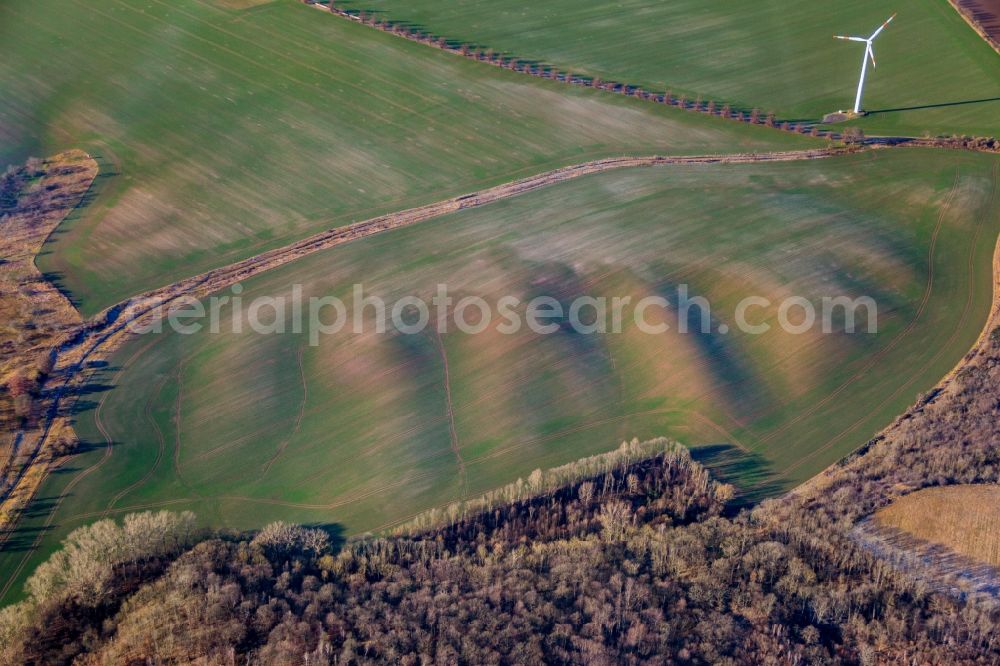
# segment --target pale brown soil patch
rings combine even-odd
[[[1000,485],[961,485],[930,488],[904,496],[875,514],[875,520],[880,526],[898,529],[920,540],[940,545],[985,564],[1000,566]]]

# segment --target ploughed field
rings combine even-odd
[[[730,152],[816,146],[816,140],[696,116],[605,93],[571,88],[482,65],[328,15],[293,0],[265,4],[203,0],[68,0],[59,3],[13,0],[0,7],[0,166],[72,147],[87,150],[103,164],[98,197],[86,216],[61,230],[40,261],[89,315],[126,297],[293,241],[311,233],[597,157],[625,154]]]
[[[978,336],[991,303],[991,260],[1000,224],[996,158],[964,152],[898,149],[799,163],[654,167],[599,174],[320,252],[243,283],[243,318],[253,298],[289,296],[298,283],[305,297],[338,296],[352,317],[352,284],[391,303],[404,296],[432,297],[442,282],[454,297],[480,296],[494,307],[506,295],[525,303],[536,295],[552,295],[567,306],[578,296],[662,296],[676,303],[680,286],[711,303],[711,331],[702,333],[696,308],[688,334],[678,332],[677,310],[647,310],[646,322],[671,324],[671,332],[655,336],[639,331],[626,307],[621,333],[581,333],[562,321],[557,333],[501,333],[499,315],[482,333],[436,332],[376,334],[372,310],[366,310],[362,335],[349,325],[311,345],[307,332],[288,333],[269,335],[230,332],[231,303],[223,306],[221,333],[139,335],[118,352],[79,409],[76,429],[90,449],[49,479],[0,560],[0,573],[9,577],[23,558],[34,565],[71,529],[99,517],[151,507],[192,509],[208,524],[249,529],[276,519],[336,526],[349,534],[391,526],[420,511],[505,484],[532,471],[608,450],[627,437],[670,436],[695,449],[697,457],[753,495],[773,494],[807,478],[862,444],[951,369]],[[822,297],[872,297],[878,305],[878,334],[868,334],[862,310],[857,333],[843,333],[843,317],[835,314],[833,334],[783,332],[777,321],[778,304],[799,295],[820,307]],[[748,322],[773,326],[759,336],[739,331],[734,308],[747,296],[765,297],[773,304],[749,309]],[[37,553],[27,553],[38,532],[46,534]]]
[[[1000,537],[997,532],[1000,525],[1000,485],[958,485],[924,489],[905,496],[875,514],[875,525],[900,530],[900,535],[914,538],[915,542],[908,545],[942,546],[978,562],[995,567],[1000,566]]]
[[[338,7],[372,13],[384,19],[413,25],[447,38],[554,65],[563,70],[641,86],[660,92],[669,89],[692,100],[699,96],[747,109],[758,107],[783,119],[817,121],[832,110],[852,109],[864,45],[832,40],[833,33],[867,37],[896,10],[900,16],[876,41],[877,70],[868,79],[864,108],[874,113],[857,124],[874,133],[911,135],[950,134],[1000,135],[1000,56],[972,30],[946,0],[911,0],[897,4],[850,0],[839,2],[733,2],[729,0],[626,0],[610,3],[593,0],[512,1],[468,0],[447,3],[434,0],[337,0]]]

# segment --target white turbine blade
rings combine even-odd
[[[898,14],[893,14],[890,18],[883,23],[871,36],[868,40],[874,40],[891,22]]]
[[[873,69],[877,69],[876,62],[872,46],[869,42],[867,49],[867,54],[871,59]]]
[[[868,40],[858,37],[851,37],[847,36],[835,35],[834,38],[837,39],[853,41],[866,43]]]

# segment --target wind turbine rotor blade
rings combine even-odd
[[[873,49],[870,43],[867,48],[867,54],[871,59],[873,69],[877,69],[876,62]]]
[[[858,37],[843,36],[841,35],[835,35],[834,38],[837,39],[852,41],[866,43],[868,40]]]
[[[893,14],[890,18],[883,23],[871,36],[868,40],[874,40],[892,21],[898,14]]]

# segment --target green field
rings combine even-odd
[[[641,85],[648,89],[711,98],[745,108],[759,107],[786,119],[815,121],[832,111],[852,108],[864,45],[834,41],[832,34],[868,36],[894,11],[900,16],[876,42],[877,68],[866,89],[865,108],[876,113],[859,123],[873,133],[910,135],[963,133],[990,136],[1000,134],[1000,58],[944,0],[908,0],[904,4],[851,0],[839,2],[735,2],[731,0],[624,0],[612,3],[589,0],[565,0],[496,2],[489,0],[341,0],[336,6],[373,12],[388,19],[417,25],[435,34],[558,66],[577,73]]]
[[[310,233],[600,156],[625,154],[718,152],[814,145],[814,140],[721,122],[593,91],[576,90],[475,63],[327,15],[293,0],[282,0],[238,12],[212,0],[13,0],[0,4],[0,166],[69,148],[86,148],[106,166],[99,199],[85,217],[59,234],[40,266],[58,277],[88,315],[127,296],[299,239]]]
[[[98,383],[114,387],[87,395],[76,425],[81,438],[95,447],[48,481],[13,544],[28,547],[58,507],[34,564],[70,529],[105,513],[160,507],[195,510],[207,524],[250,528],[277,518],[338,526],[348,533],[377,529],[424,509],[498,486],[541,468],[609,449],[626,437],[674,436],[729,478],[766,494],[805,479],[860,445],[944,375],[967,351],[984,323],[991,297],[991,256],[1000,226],[996,157],[961,152],[897,149],[813,162],[639,169],[592,176],[312,255],[247,282],[242,297],[287,295],[299,283],[306,294],[349,297],[354,283],[387,300],[406,295],[431,296],[439,282],[449,284],[454,295],[482,295],[489,303],[508,293],[525,301],[534,295],[671,296],[680,283],[712,302],[713,326],[733,323],[735,303],[752,294],[774,302],[750,318],[775,324],[777,302],[796,293],[816,303],[824,296],[872,296],[879,305],[878,334],[788,335],[776,327],[766,334],[646,335],[627,319],[621,334],[503,335],[492,326],[485,333],[353,334],[349,328],[310,347],[304,335],[164,334],[136,338],[117,354]],[[0,573],[7,577],[25,555],[15,548],[0,556]]]

